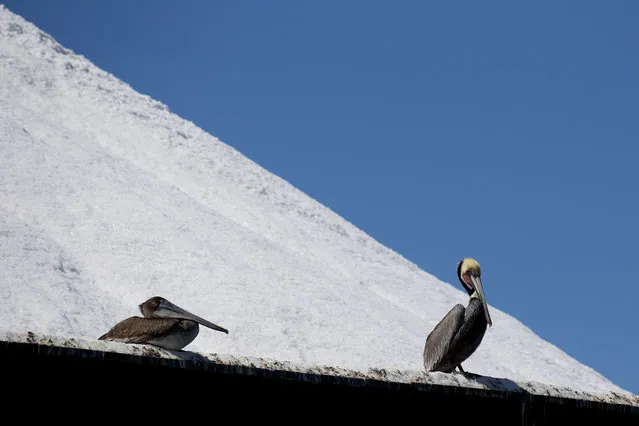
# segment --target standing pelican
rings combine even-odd
[[[464,374],[461,364],[477,349],[482,340],[488,325],[492,326],[492,324],[482,286],[480,266],[477,261],[471,258],[465,258],[458,263],[457,274],[460,281],[470,296],[469,305],[465,308],[460,304],[455,305],[427,337],[423,354],[424,366],[427,371],[453,372],[456,367]]]
[[[180,350],[193,341],[200,331],[198,323],[214,330],[220,331],[228,334],[228,330],[212,323],[181,308],[161,297],[156,296],[151,298],[138,306],[144,318],[136,316],[130,317],[121,321],[105,334],[98,339],[103,340],[130,343],[148,344],[171,350]]]

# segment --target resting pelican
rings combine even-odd
[[[423,356],[425,371],[453,372],[457,368],[464,374],[461,363],[473,354],[481,342],[488,325],[492,326],[492,324],[482,286],[480,266],[477,261],[471,258],[465,258],[458,263],[457,274],[460,281],[470,296],[470,300],[467,309],[459,304],[452,308],[428,336],[426,341]]]
[[[220,331],[228,334],[228,330],[212,323],[181,308],[161,297],[156,296],[151,298],[138,306],[144,318],[136,316],[130,317],[119,322],[110,330],[98,339],[103,340],[129,343],[148,344],[171,350],[180,350],[193,341],[200,331],[198,323],[214,330]]]

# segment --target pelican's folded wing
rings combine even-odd
[[[432,371],[436,369],[449,350],[450,343],[457,332],[463,323],[465,308],[460,304],[456,304],[448,313],[437,325],[429,335],[426,340],[423,357],[426,371]]]
[[[181,320],[174,318],[153,318],[131,317],[118,323],[110,330],[98,339],[126,343],[144,343],[156,337],[164,335],[178,324]]]

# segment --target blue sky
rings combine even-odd
[[[460,257],[473,256],[481,263],[488,302],[515,316],[539,335],[627,389],[639,394],[638,335],[639,265],[636,246],[639,235],[639,25],[639,1],[450,2],[308,1],[227,1],[21,0],[3,2],[7,7],[139,91],[167,104],[173,112],[191,121],[303,191],[432,274],[457,286],[455,267]]]

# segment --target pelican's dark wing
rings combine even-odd
[[[423,357],[426,371],[432,371],[436,370],[442,360],[446,355],[449,349],[451,341],[462,325],[464,318],[465,308],[460,304],[456,304],[448,313],[437,325],[429,335],[426,340]]]
[[[130,317],[118,323],[110,330],[97,340],[105,340],[126,343],[145,343],[149,340],[166,334],[179,324],[180,320],[175,318],[152,318]]]

